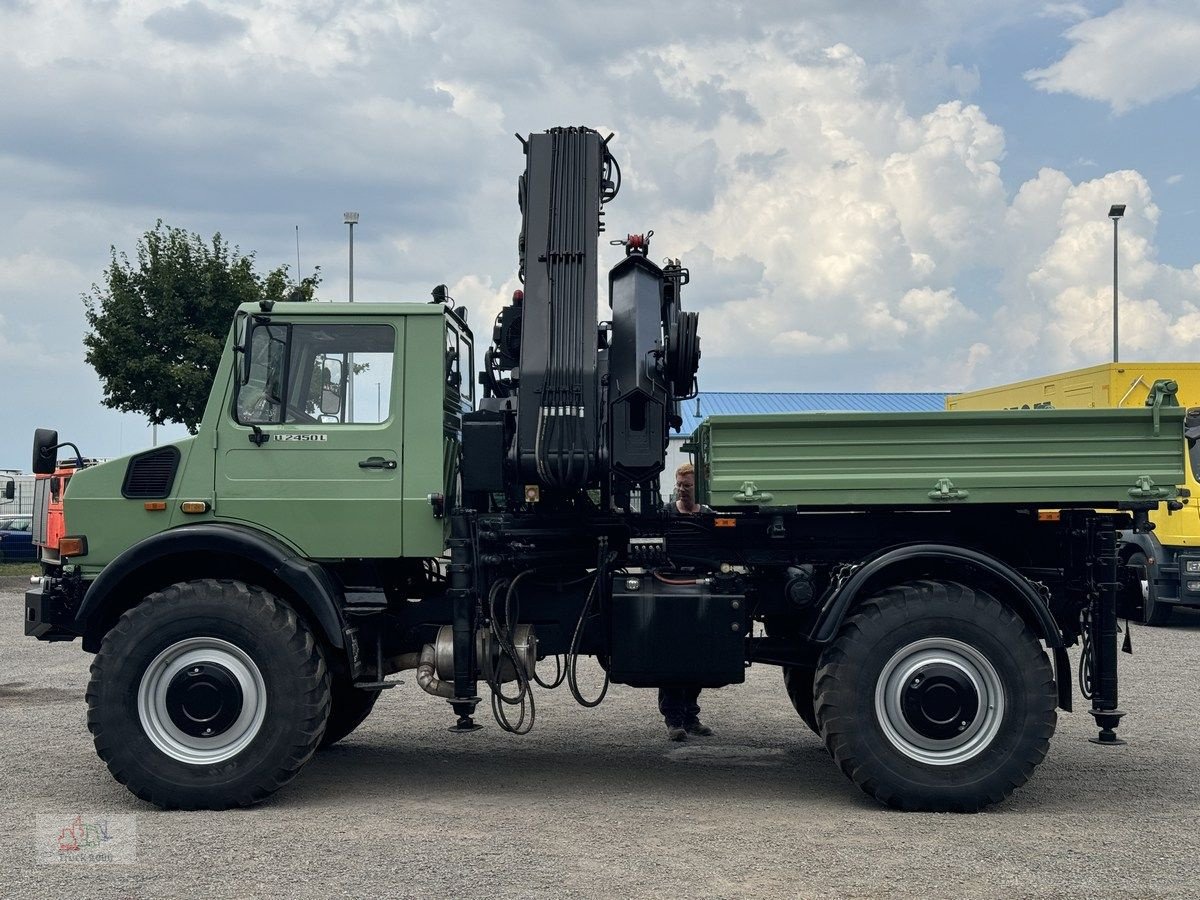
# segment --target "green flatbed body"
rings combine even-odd
[[[1055,409],[913,413],[886,415],[875,413],[834,413],[713,416],[703,421],[693,437],[697,455],[697,482],[700,501],[718,509],[777,507],[940,507],[973,504],[1020,504],[1047,508],[1075,506],[1113,507],[1128,502],[1174,498],[1185,476],[1184,409],[1177,407],[1121,409]]]

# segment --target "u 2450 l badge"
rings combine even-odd
[[[324,433],[277,433],[273,435],[273,441],[292,442],[324,442],[328,440],[328,435]]]

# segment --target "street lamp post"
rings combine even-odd
[[[1110,207],[1108,215],[1112,219],[1114,226],[1113,249],[1113,363],[1119,362],[1119,328],[1118,305],[1118,234],[1119,220],[1125,214],[1126,204],[1115,204]]]
[[[349,226],[349,285],[348,296],[349,302],[354,302],[354,243],[353,239],[354,231],[354,227],[359,221],[359,212],[344,212],[344,223]]]

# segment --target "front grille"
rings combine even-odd
[[[175,446],[168,446],[141,453],[131,458],[128,464],[122,489],[122,495],[129,499],[164,499],[170,494],[180,459],[180,452]]]

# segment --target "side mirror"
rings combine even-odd
[[[15,499],[15,481],[9,478],[4,488],[3,498],[7,501],[11,501]]]
[[[341,407],[341,399],[337,391],[326,388],[322,392],[320,404],[320,410],[323,415],[336,416],[340,413]]]
[[[34,437],[31,470],[35,475],[51,475],[55,471],[57,463],[56,451],[59,444],[57,431],[48,429],[36,429]]]
[[[235,384],[239,386],[248,383],[251,360],[249,341],[250,335],[249,317],[245,314],[239,314],[235,324],[235,328],[233,344],[234,356]]]

